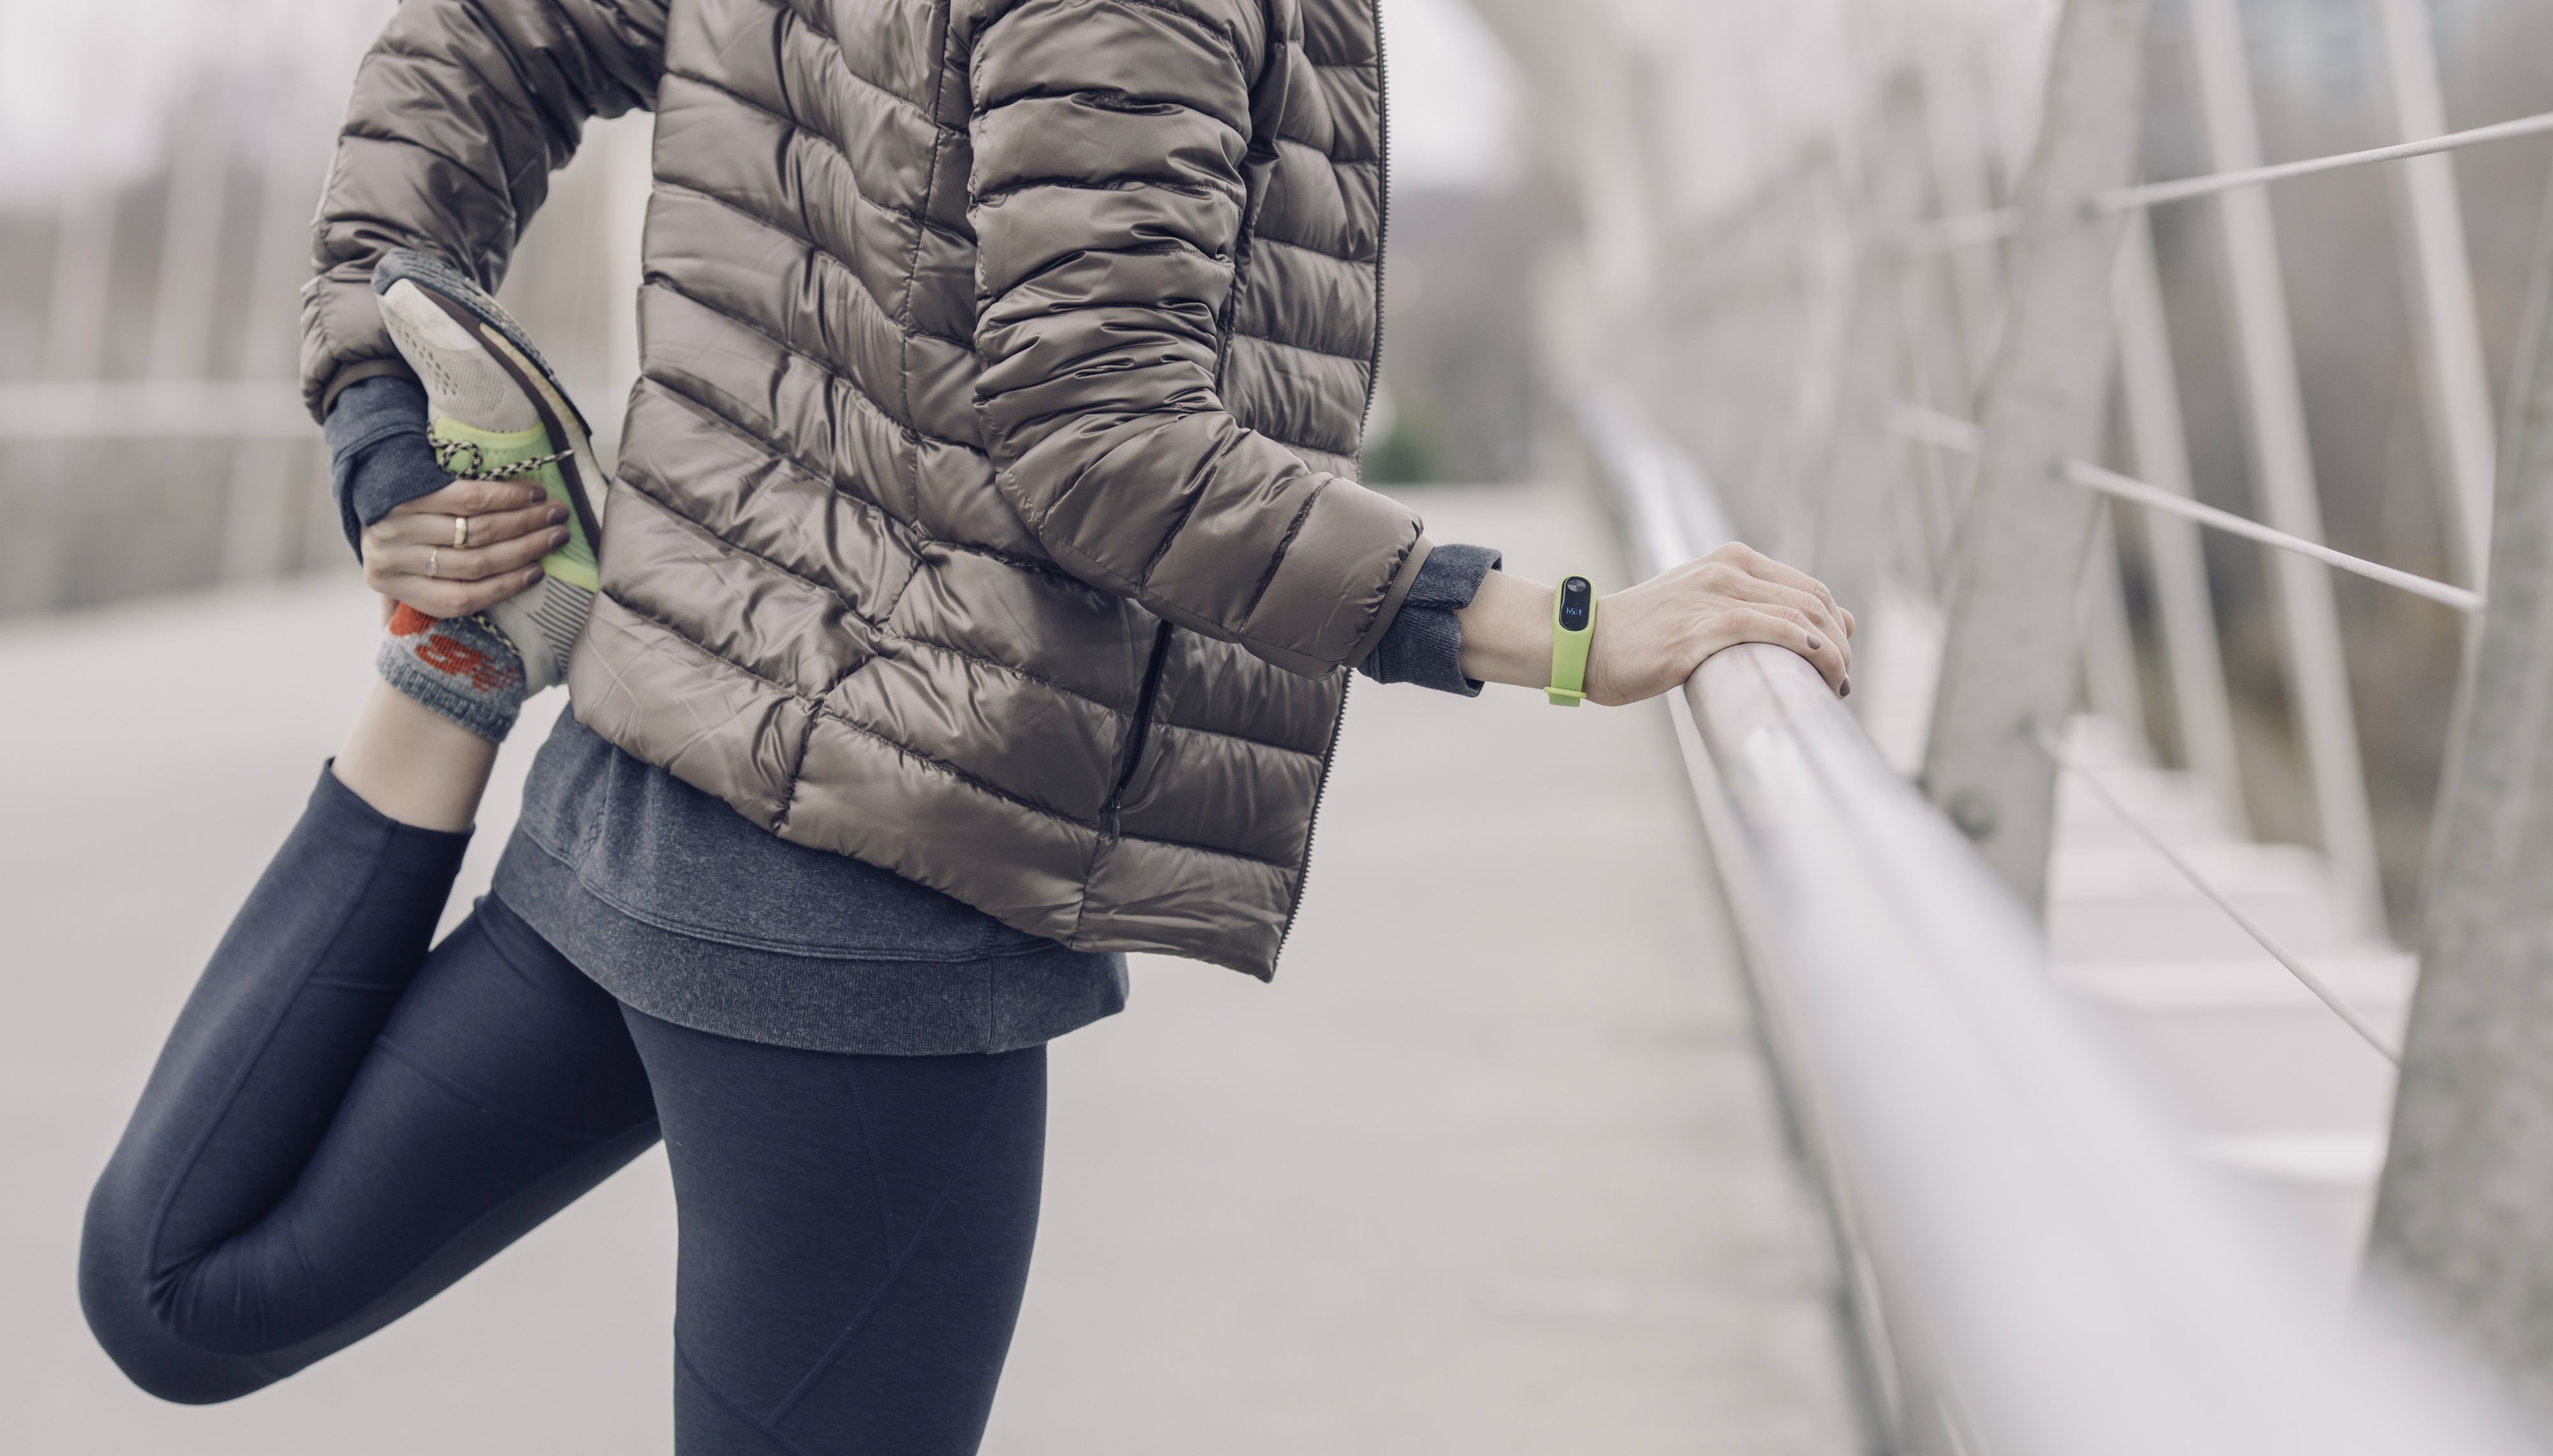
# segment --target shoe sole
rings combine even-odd
[[[602,493],[586,488],[589,480],[600,488],[603,477],[586,423],[527,335],[500,306],[464,275],[432,256],[407,250],[392,250],[378,262],[371,282],[378,297],[402,279],[409,282],[483,346],[530,400],[553,442],[564,442],[570,458],[559,463],[572,507],[599,564],[603,540]]]

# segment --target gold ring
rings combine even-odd
[[[454,544],[457,549],[467,548],[470,522],[467,516],[455,516]]]
[[[430,548],[427,575],[430,579],[437,575],[439,560],[439,548]]]

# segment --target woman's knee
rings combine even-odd
[[[206,1404],[234,1400],[273,1383],[283,1375],[254,1357],[210,1350],[186,1337],[155,1290],[147,1257],[147,1240],[138,1236],[146,1211],[121,1208],[103,1184],[91,1202],[83,1231],[76,1281],[83,1312],[100,1347],[138,1388],[158,1398],[177,1404]]]

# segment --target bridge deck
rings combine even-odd
[[[1844,1452],[1853,1447],[1832,1318],[1662,711],[1557,713],[1512,690],[1472,702],[1360,683],[1323,819],[1308,903],[1275,986],[1185,964],[1140,963],[1131,1012],[1056,1044],[1047,1216],[1026,1311],[988,1452]],[[82,1331],[69,1278],[81,1199],[177,1002],[345,722],[369,660],[368,602],[350,580],[331,580],[16,626],[0,633],[8,776],[0,776],[0,1398],[11,1447],[56,1453],[339,1451],[356,1430],[367,1452],[624,1453],[665,1448],[672,1212],[660,1154],[649,1157],[402,1324],[266,1394],[212,1410],[164,1406],[126,1387]],[[1591,512],[1553,490],[1428,490],[1433,535],[1501,545],[1521,572],[1617,571]],[[510,809],[498,795],[469,874],[483,878]],[[520,773],[529,724],[500,774]]]

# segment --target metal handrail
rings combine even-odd
[[[2051,987],[2044,944],[2030,916],[1954,828],[1885,763],[1813,667],[1782,649],[1749,644],[1714,655],[1670,701],[1788,1104],[1832,1212],[1868,1379],[1889,1450],[2100,1453],[2515,1451],[2528,1448],[2483,1402],[2436,1373],[2408,1369],[2400,1340],[2382,1358],[2318,1304],[2229,1189],[2181,1148],[2157,1102]],[[1618,396],[1589,392],[1575,414],[1642,570],[1652,572],[1725,540],[1724,519],[1699,470]]]

